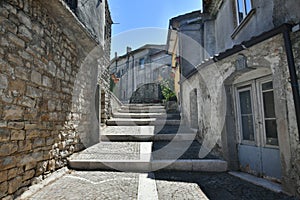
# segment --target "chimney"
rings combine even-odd
[[[127,46],[127,54],[131,52],[132,50],[132,48]]]

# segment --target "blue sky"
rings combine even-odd
[[[114,22],[119,24],[114,24],[112,28],[112,56],[116,50],[120,56],[125,53],[126,46],[129,46],[135,49],[145,44],[163,44],[166,42],[168,25],[170,19],[179,15],[202,9],[201,8],[201,0],[109,0],[109,4],[112,16]]]

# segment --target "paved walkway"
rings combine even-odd
[[[158,172],[146,174],[136,173],[110,172],[88,171],[68,171],[63,176],[53,181],[46,185],[42,182],[35,186],[35,188],[42,188],[38,190],[30,193],[25,193],[17,199],[44,200],[83,200],[81,199],[90,200],[94,199],[105,200],[124,200],[158,200],[197,200],[201,199],[224,200],[238,200],[242,199],[261,200],[293,200],[294,198],[280,193],[276,193],[271,191],[244,181],[226,173],[203,173],[181,172]]]

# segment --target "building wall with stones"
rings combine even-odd
[[[0,198],[12,199],[23,191],[38,177],[42,177],[50,172],[65,166],[69,155],[95,143],[99,140],[99,128],[97,121],[95,102],[96,98],[92,98],[96,93],[99,69],[105,69],[98,59],[99,55],[104,55],[103,48],[70,10],[64,2],[53,0],[48,1],[34,0],[2,0],[0,4]],[[104,87],[100,82],[100,88]]]

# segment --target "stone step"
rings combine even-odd
[[[113,113],[113,117],[116,118],[130,118],[130,119],[134,118],[138,119],[147,118],[155,118],[172,119],[180,119],[180,115],[176,114],[157,113]]]
[[[100,136],[100,141],[109,141],[113,142],[115,141],[120,142],[124,141],[137,142],[145,142],[164,141],[183,141],[188,140],[190,141],[195,139],[195,134],[190,134],[186,133],[188,134],[163,134],[155,135],[151,134],[147,135],[143,134],[144,135],[125,134],[105,134]]]
[[[158,127],[152,126],[108,126],[102,129],[101,128],[100,136],[100,140],[103,141],[145,141],[143,142],[152,141],[167,141],[176,140],[181,141],[190,140],[194,140],[196,133],[185,127],[175,129],[178,131],[179,130],[182,132],[177,132],[165,134],[155,133],[154,131]]]
[[[73,154],[68,160],[68,164],[69,168],[79,170],[112,170],[121,171],[142,172],[146,172],[160,170],[171,170],[194,171],[198,171],[219,172],[227,170],[227,162],[217,159],[212,159],[208,158],[202,159],[195,159],[192,157],[179,157],[181,156],[174,157],[174,152],[179,153],[177,151],[180,147],[184,148],[181,141],[176,143],[175,147],[171,145],[171,147],[165,148],[165,146],[160,144],[158,149],[152,142],[101,142],[81,152]],[[164,160],[164,156],[168,154],[171,156]],[[167,151],[167,154],[162,153]],[[185,144],[189,144],[187,141]],[[162,154],[163,156],[157,156]],[[186,151],[190,153],[189,150]],[[175,143],[177,142],[170,142]]]
[[[116,126],[114,125],[121,126],[137,126],[150,125],[154,126],[156,125],[160,126],[158,125],[180,125],[181,121],[179,120],[165,120],[153,118],[137,119],[119,118],[112,118],[108,120],[107,121],[107,125],[112,126]]]
[[[170,160],[154,160],[149,162],[138,160],[139,161],[129,160],[118,161],[104,160],[68,160],[68,168],[76,170],[108,170],[130,172],[148,172],[162,170],[188,171],[191,172],[223,172],[227,171],[227,162],[223,160],[213,159],[203,159],[201,160],[178,160],[174,161]]]
[[[165,160],[190,159],[194,160],[203,159],[201,158],[199,157],[199,153],[201,148],[201,144],[198,141],[194,140],[173,140],[171,141],[157,141],[153,142],[152,149],[152,159],[155,160]],[[211,154],[208,154],[204,159],[217,159],[219,158]]]
[[[150,103],[148,104],[124,104],[121,106],[134,107],[162,107],[160,106],[164,107],[164,105],[159,103]]]
[[[164,109],[150,108],[152,109],[128,109],[130,108],[124,109],[125,108],[121,109],[123,108],[117,110],[119,111],[117,112],[122,113],[166,113],[166,110]]]

